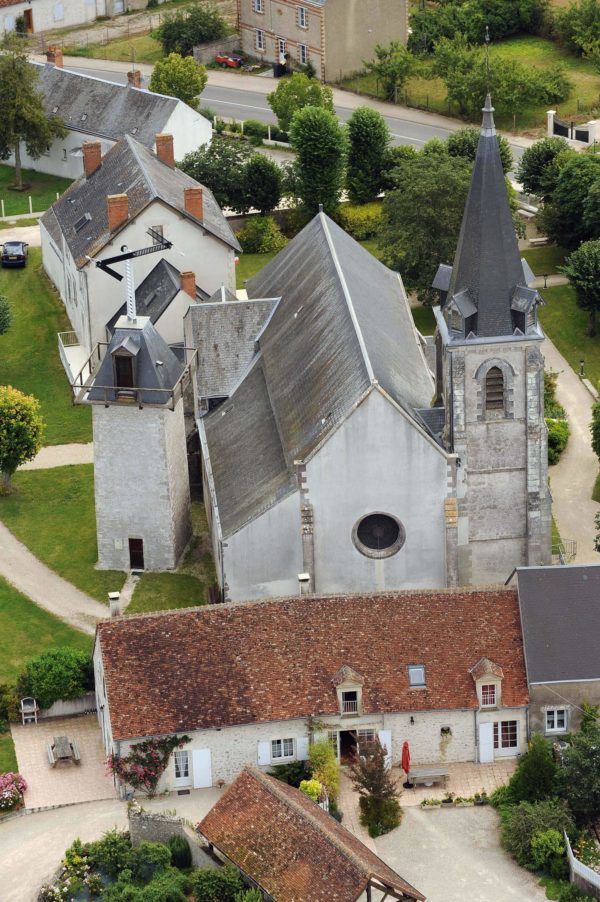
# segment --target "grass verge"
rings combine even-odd
[[[17,772],[18,768],[14,745],[10,731],[0,735],[0,773]]]
[[[69,626],[53,615],[32,602],[4,580],[0,578],[0,683],[13,682],[22,671],[26,661],[49,648],[66,645],[91,653],[92,645],[92,638]]]
[[[50,568],[77,587],[96,599],[105,602],[109,591],[119,591],[125,581],[125,574],[119,571],[96,570],[97,553],[93,479],[93,464],[83,464],[49,469],[17,472],[14,478],[15,493],[0,497],[0,518],[11,531],[37,557]]]
[[[143,63],[154,64],[163,57],[162,47],[158,41],[149,34],[132,36],[128,38],[118,38],[104,44],[74,45],[75,46],[65,45],[64,50],[65,55],[115,61],[131,62],[134,58],[136,63]]]
[[[71,180],[56,176],[29,170],[23,170],[23,183],[31,184],[31,188],[21,192],[9,190],[9,186],[14,184],[14,167],[4,164],[0,164],[0,198],[4,203],[5,215],[16,215],[29,213],[29,196],[32,196],[33,212],[43,212],[56,201],[56,194],[62,194],[71,183]]]
[[[585,374],[595,386],[600,383],[600,335],[593,337],[586,335],[587,313],[577,305],[574,289],[568,284],[543,290],[545,304],[539,308],[541,324],[547,335],[577,373],[580,368],[580,360],[584,361]]]
[[[521,252],[523,257],[525,258],[536,276],[550,275],[558,273],[558,267],[563,265],[567,252],[564,248],[557,246],[544,246],[538,248],[526,249]]]
[[[45,443],[50,445],[72,442],[87,442],[91,440],[91,412],[88,407],[72,405],[70,388],[59,357],[56,333],[71,328],[61,302],[51,287],[41,265],[41,249],[31,248],[27,267],[23,269],[0,269],[0,292],[10,300],[12,314],[12,324],[8,331],[0,337],[0,384],[9,384],[39,399],[46,424]]]
[[[12,230],[19,228],[38,225],[39,221],[36,217],[11,221],[0,221],[0,230]],[[6,240],[9,240],[10,236],[6,236]]]
[[[592,499],[596,502],[600,503],[600,472],[596,478],[592,492]]]

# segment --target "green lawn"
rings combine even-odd
[[[17,472],[14,478],[15,493],[0,497],[0,520],[44,563],[83,591],[102,602],[106,601],[108,592],[121,590],[126,575],[119,571],[96,570],[97,552],[93,484],[93,465],[89,464],[32,471]]]
[[[558,267],[563,265],[567,251],[563,248],[552,245],[535,248],[522,250],[522,255],[528,262],[536,276],[542,276],[545,274],[554,274],[558,272]]]
[[[596,501],[596,502],[600,503],[600,472],[596,478],[592,492],[592,500]]]
[[[576,372],[580,370],[580,361],[584,360],[585,373],[595,386],[600,383],[600,335],[593,338],[586,335],[587,313],[577,306],[574,289],[569,285],[546,289],[542,292],[545,304],[539,308],[541,324],[546,333]]]
[[[164,55],[160,43],[149,34],[111,40],[104,44],[91,44],[85,47],[76,43],[69,45],[65,44],[64,49],[65,55],[117,61],[132,62],[132,56],[136,63],[145,63],[154,64]],[[78,37],[74,35],[75,43]]]
[[[565,65],[573,85],[570,98],[555,106],[560,117],[569,119],[583,116],[585,111],[597,108],[600,91],[600,76],[592,61],[573,56],[553,42],[537,36],[523,35],[490,46],[492,65],[494,57],[513,59],[529,67],[544,68],[560,63]],[[440,79],[421,76],[409,79],[406,92],[400,92],[399,103],[435,111],[447,115],[457,115],[457,111],[449,106],[444,82]],[[527,108],[517,118],[517,132],[536,131],[543,128],[545,134],[547,103]],[[377,97],[383,96],[374,75],[360,75],[343,80],[342,85],[346,88]],[[513,127],[512,113],[498,108],[496,112],[496,121],[500,128],[512,131]],[[424,62],[425,69],[430,68],[432,61],[430,57]]]
[[[41,252],[39,248],[31,248],[27,267],[23,269],[0,269],[0,294],[6,295],[10,302],[13,316],[12,324],[8,332],[0,336],[0,384],[9,384],[40,399],[46,425],[45,444],[57,444],[72,442],[87,442],[91,440],[91,413],[89,408],[72,404],[70,388],[59,357],[56,333],[71,328],[62,304],[53,290],[41,266]]]
[[[16,772],[18,768],[13,741],[10,731],[0,735],[0,773]]]
[[[236,287],[242,290],[245,286],[245,282],[263,268],[276,254],[276,251],[264,254],[241,254],[239,258],[239,262],[236,267]]]
[[[14,167],[0,163],[0,199],[4,201],[5,216],[29,213],[29,198],[31,194],[34,212],[40,212],[44,211],[55,202],[57,193],[62,194],[71,183],[71,180],[29,170],[23,170],[23,182],[32,185],[25,192],[9,190],[9,186],[14,184]]]
[[[38,224],[39,220],[35,217],[33,218],[22,219],[11,221],[0,221],[0,230],[13,230],[18,227],[34,226]],[[1,236],[8,239],[11,236]]]
[[[52,614],[39,607],[17,591],[14,587],[0,578],[0,683],[13,682],[22,671],[27,660],[49,648],[64,645],[68,645],[91,653],[92,645],[92,638],[69,626]],[[0,772],[3,769],[0,762]]]

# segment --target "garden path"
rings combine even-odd
[[[558,464],[550,468],[550,485],[553,497],[553,513],[563,540],[574,539],[577,543],[576,563],[600,563],[600,555],[593,550],[596,531],[594,522],[596,513],[600,512],[600,505],[592,500],[591,494],[598,471],[598,460],[591,447],[590,425],[593,398],[578,376],[550,340],[546,339],[542,347],[547,369],[559,372],[556,394],[558,402],[566,409],[571,432],[567,447]]]
[[[33,460],[21,466],[20,470],[34,470],[52,468],[61,466],[93,463],[93,442],[88,443],[75,443],[60,445],[44,446]]]

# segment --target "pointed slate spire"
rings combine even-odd
[[[447,299],[461,295],[463,307],[467,298],[477,310],[468,327],[478,338],[513,335],[514,327],[511,305],[516,286],[525,284],[518,244],[509,204],[493,116],[494,111],[489,93],[486,99],[474,169],[464,214]]]

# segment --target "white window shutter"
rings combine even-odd
[[[302,736],[297,738],[296,745],[297,759],[303,761],[309,759],[309,736]]]
[[[378,736],[381,746],[385,748],[386,752],[385,759],[385,766],[389,769],[392,765],[392,735],[390,730],[383,730],[378,732]]]
[[[269,765],[271,762],[271,745],[270,741],[259,741],[257,745],[257,757],[258,765]]]

